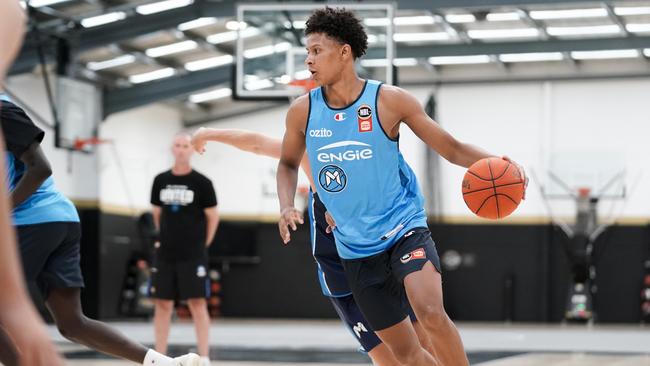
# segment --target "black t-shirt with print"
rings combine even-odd
[[[151,196],[151,204],[161,207],[160,228],[160,247],[157,252],[158,258],[167,261],[181,261],[204,258],[206,254],[206,228],[207,222],[204,209],[218,205],[216,195],[212,183],[208,178],[194,170],[189,174],[179,176],[172,174],[171,170],[159,174],[154,180]]]

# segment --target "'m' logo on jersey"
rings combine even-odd
[[[417,249],[404,255],[400,258],[400,260],[404,265],[413,259],[421,259],[426,257],[426,253],[424,249],[423,248],[419,248]]]
[[[322,128],[318,130],[310,130],[309,132],[309,136],[312,137],[324,138],[333,136],[333,132],[331,130],[324,128]]]
[[[369,105],[364,104],[359,107],[357,111],[359,132],[368,132],[372,131],[372,110]]]
[[[335,193],[339,192],[343,190],[347,184],[347,176],[343,170],[340,167],[332,165],[327,165],[320,170],[319,177],[319,183],[324,190],[331,193]]]
[[[337,121],[344,121],[346,118],[346,113],[344,112],[339,112],[341,113],[336,113],[334,116],[334,120]]]

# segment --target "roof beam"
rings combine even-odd
[[[104,92],[103,104],[104,116],[156,102],[191,93],[231,81],[231,65],[220,67],[198,71],[141,84],[126,88],[110,90]]]

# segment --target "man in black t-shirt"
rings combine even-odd
[[[213,241],[218,223],[217,201],[215,192],[211,182],[208,178],[193,170],[190,164],[193,149],[190,135],[180,134],[174,138],[172,149],[175,161],[172,169],[159,174],[154,180],[151,196],[154,220],[160,231],[160,241],[156,251],[152,275],[151,294],[155,299],[155,312],[154,323],[156,339],[156,350],[162,353],[166,352],[170,323],[174,300],[186,300],[194,321],[197,334],[198,352],[205,364],[209,364],[208,338],[210,322],[206,299],[209,294],[209,283],[207,275],[207,248]]]

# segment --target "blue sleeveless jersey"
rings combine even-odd
[[[398,141],[390,139],[380,124],[377,111],[377,100],[381,82],[368,80],[356,101],[344,108],[330,108],[320,87],[310,91],[310,107],[306,133],[306,147],[318,196],[336,221],[335,238],[340,257],[344,259],[364,258],[379,253],[389,248],[410,229],[417,227],[426,227],[426,217],[423,197],[413,171],[404,160],[399,150]]]

